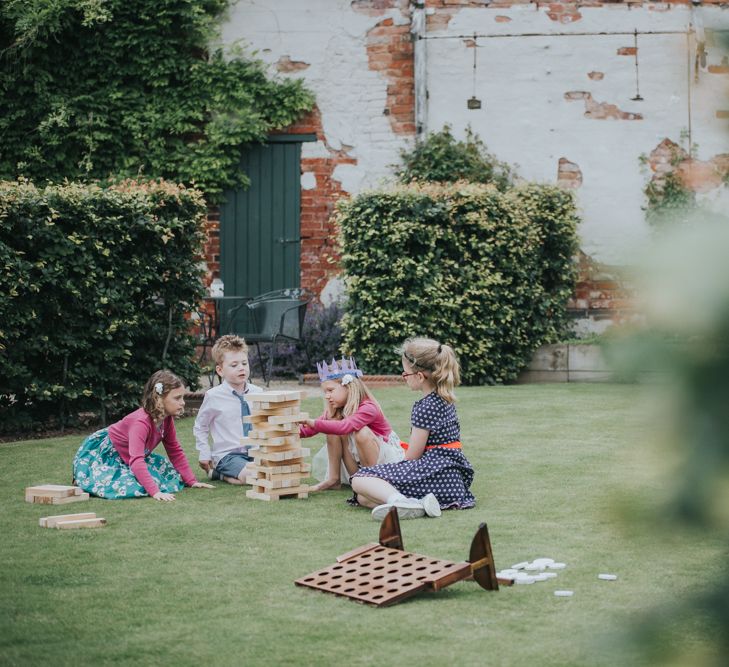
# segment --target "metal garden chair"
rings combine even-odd
[[[230,310],[226,333],[234,333],[240,335],[250,344],[255,344],[264,380],[268,387],[272,377],[277,343],[287,341],[298,343],[303,343],[303,327],[306,311],[311,298],[308,292],[301,288],[287,288],[262,294]],[[269,343],[271,347],[268,362],[268,371],[264,368],[260,350],[260,343]],[[304,345],[304,350],[308,358],[308,351]]]

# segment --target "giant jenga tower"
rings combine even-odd
[[[246,399],[251,405],[251,414],[243,418],[244,423],[251,423],[252,429],[242,443],[248,445],[258,445],[259,449],[250,451],[254,461],[248,481],[254,487],[246,492],[247,497],[263,500],[277,500],[285,496],[308,497],[308,486],[301,484],[301,479],[309,476],[311,466],[303,460],[310,455],[309,449],[300,448],[299,423],[307,419],[309,415],[300,411],[301,392],[293,391],[280,391],[246,395]]]

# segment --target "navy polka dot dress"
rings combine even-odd
[[[419,459],[361,468],[354,476],[371,476],[383,479],[407,497],[421,498],[431,492],[436,496],[442,509],[465,509],[475,506],[475,498],[469,489],[474,475],[473,468],[460,449],[438,446],[460,440],[460,428],[455,407],[433,392],[415,403],[411,416],[411,426],[430,431],[425,450]]]

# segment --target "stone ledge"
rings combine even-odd
[[[531,361],[525,369],[521,372],[516,381],[518,383],[581,382],[607,382],[614,379],[614,373],[605,360],[600,346],[592,344],[553,344],[542,346],[536,350]]]

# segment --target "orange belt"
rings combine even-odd
[[[456,441],[454,442],[441,444],[439,445],[427,445],[425,448],[426,450],[435,448],[440,447],[446,448],[461,449],[462,445],[460,441]],[[400,443],[401,447],[405,450],[409,450],[409,444],[401,441]]]

